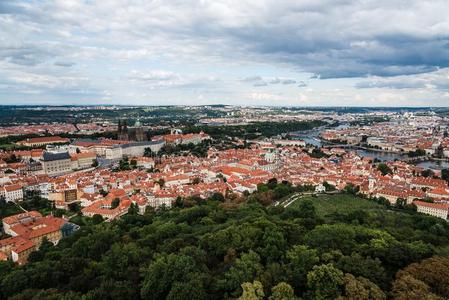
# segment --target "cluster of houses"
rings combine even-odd
[[[358,144],[365,143],[369,147],[391,152],[404,153],[412,152],[421,149],[425,155],[434,155],[442,157],[449,157],[449,129],[444,121],[439,117],[433,117],[426,116],[424,117],[415,117],[411,119],[403,119],[399,121],[385,122],[367,126],[357,126],[335,130],[326,130],[321,133],[321,137],[326,140],[343,142],[349,144]]]
[[[254,143],[249,149],[209,150],[206,158],[191,156],[169,156],[161,158],[144,157],[142,151],[127,156],[136,163],[134,169],[123,171],[115,171],[107,167],[77,171],[73,166],[75,160],[80,165],[90,165],[98,153],[95,149],[104,153],[102,144],[112,147],[134,144],[105,140],[99,143],[79,142],[72,145],[71,151],[56,153],[32,151],[22,154],[43,161],[45,173],[16,168],[0,160],[0,197],[9,202],[20,202],[27,191],[34,191],[53,202],[56,208],[68,209],[75,204],[80,207],[82,215],[90,217],[99,215],[109,222],[127,213],[132,206],[142,215],[149,208],[171,207],[178,197],[196,196],[205,199],[216,193],[225,194],[247,194],[257,190],[258,185],[274,177],[279,181],[287,181],[294,185],[310,185],[316,187],[316,191],[324,192],[326,183],[341,191],[349,184],[359,187],[360,192],[370,197],[384,198],[394,205],[399,199],[408,204],[414,203],[420,212],[447,219],[449,195],[448,183],[441,179],[420,177],[422,169],[410,164],[398,161],[387,163],[393,174],[382,175],[371,158],[361,157],[355,153],[341,148],[322,149],[327,156],[320,158],[312,157],[302,141],[273,140]],[[60,230],[67,221],[49,216],[45,217],[36,212],[30,212],[21,215],[5,218],[3,222],[4,232],[12,237],[0,241],[0,259],[7,257],[20,263],[25,262],[28,253],[38,248],[44,236],[50,241],[56,243],[61,237]],[[201,133],[197,135],[167,135],[146,143],[153,145],[191,141],[200,142],[209,137]],[[63,168],[63,172],[55,173]]]
[[[156,161],[151,157],[135,156],[129,157],[136,162],[136,169],[117,172],[107,168],[68,173],[60,176],[36,175],[17,173],[3,174],[0,194],[8,201],[16,202],[22,200],[25,191],[37,191],[43,196],[54,202],[57,208],[66,209],[73,203],[79,203],[82,208],[82,213],[88,216],[99,214],[109,220],[117,218],[127,212],[132,203],[137,205],[142,214],[148,206],[155,208],[162,206],[170,207],[177,197],[199,196],[205,198],[217,192],[224,194],[229,192],[238,193],[250,193],[257,190],[257,185],[265,182],[274,177],[281,181],[287,181],[294,185],[304,185],[321,186],[325,182],[343,190],[348,183],[360,187],[360,192],[371,197],[382,197],[394,204],[399,199],[403,199],[409,204],[416,200],[422,200],[445,204],[449,197],[449,189],[445,180],[417,176],[422,170],[415,166],[402,162],[388,162],[389,167],[393,170],[393,174],[382,175],[370,158],[364,158],[340,148],[324,150],[328,157],[313,158],[302,147],[288,144],[281,146],[279,140],[270,143],[256,143],[249,149],[234,149],[222,151],[210,149],[206,158],[187,156],[166,157]],[[114,199],[119,199],[119,205],[111,209]]]

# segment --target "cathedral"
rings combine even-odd
[[[147,140],[147,137],[141,124],[139,120],[136,121],[134,126],[130,127],[128,127],[127,122],[126,120],[121,121],[120,119],[118,122],[118,131],[117,129],[118,136],[118,140],[133,141],[138,141],[138,142]]]

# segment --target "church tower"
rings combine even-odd
[[[146,140],[144,131],[143,127],[140,122],[138,118],[134,126],[135,128],[135,140],[141,142],[139,141],[144,141]]]
[[[125,119],[122,123],[119,119],[118,132],[118,139],[121,140],[129,140],[128,133],[127,123]]]

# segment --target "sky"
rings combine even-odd
[[[449,106],[449,0],[265,0],[98,0],[44,0],[28,1],[0,0],[0,104],[39,104],[66,105],[70,104],[173,105],[229,104],[234,105],[310,106]]]

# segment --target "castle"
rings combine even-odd
[[[146,141],[147,137],[141,124],[139,120],[136,121],[134,126],[132,127],[128,127],[127,122],[126,120],[123,121],[119,120],[118,123],[118,128],[117,132],[118,136],[118,140],[133,141]]]

